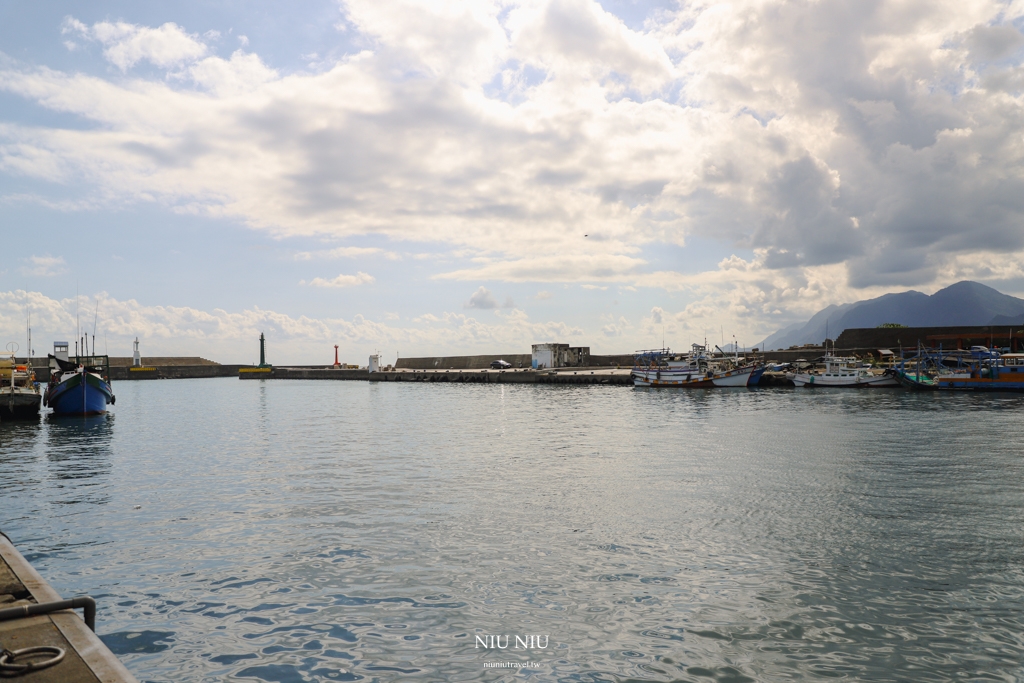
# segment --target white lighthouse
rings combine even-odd
[[[133,367],[140,367],[142,366],[140,354],[139,349],[139,341],[137,337],[134,343],[133,361],[132,363]]]

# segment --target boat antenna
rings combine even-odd
[[[94,315],[94,323],[93,332],[92,347],[93,353],[95,356],[95,334],[97,326],[98,314],[98,306],[99,302],[97,297],[96,305]]]

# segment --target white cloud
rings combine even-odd
[[[308,283],[310,286],[321,287],[338,288],[371,284],[375,282],[375,277],[363,272],[359,272],[354,275],[340,274],[333,279],[315,278]],[[304,280],[299,284],[306,284]]]
[[[488,316],[492,322],[484,323],[471,316],[448,312],[438,315],[428,314],[403,327],[377,322],[358,314],[348,319],[297,317],[258,308],[231,312],[220,309],[204,310],[186,306],[150,306],[134,300],[119,300],[106,295],[56,300],[38,292],[18,291],[0,292],[0,336],[19,339],[24,335],[26,311],[32,311],[33,339],[62,339],[74,334],[76,309],[97,311],[96,348],[113,356],[130,356],[134,337],[141,339],[143,357],[171,355],[200,356],[221,362],[253,362],[258,354],[258,338],[262,331],[267,337],[272,363],[333,361],[333,344],[338,344],[344,357],[365,363],[365,357],[376,348],[402,348],[404,355],[446,355],[462,353],[485,353],[496,348],[528,350],[539,339],[578,339],[584,334],[582,329],[559,321],[535,322],[518,310],[499,316]],[[47,351],[43,342],[37,341],[37,353]]]
[[[515,309],[516,305],[511,296],[507,296],[504,303],[499,305],[498,301],[488,289],[481,285],[478,289],[463,306],[464,308],[473,309],[489,310],[504,309]]]
[[[349,258],[356,259],[370,256],[381,255],[390,260],[400,260],[401,256],[397,253],[379,248],[367,247],[340,247],[326,250],[297,252],[295,255],[296,260],[330,259]]]
[[[1014,24],[1024,5],[985,0],[788,2],[781,0],[696,1],[651,17],[642,30],[632,30],[592,0],[443,3],[353,0],[344,4],[345,25],[367,48],[315,73],[278,73],[253,54],[214,57],[199,37],[172,23],[151,29],[130,24],[65,22],[66,39],[102,43],[107,58],[124,70],[141,61],[176,70],[173,78],[108,79],[2,62],[0,89],[92,124],[64,129],[0,122],[0,171],[57,184],[84,185],[97,204],[152,200],[180,210],[234,218],[275,235],[317,235],[333,241],[375,233],[393,240],[446,243],[473,262],[436,277],[467,281],[606,283],[692,292],[707,307],[752,327],[777,324],[775,310],[804,310],[908,286],[933,286],[993,254],[1024,251],[1024,91],[1023,38]],[[758,257],[695,275],[671,263],[653,272],[642,248],[684,244],[694,235],[733,245]],[[995,261],[977,272],[1006,272]]]
[[[601,332],[605,337],[612,338],[618,338],[626,336],[633,326],[626,318],[621,316],[617,320],[614,316],[606,315],[601,318],[611,321],[601,327]]]
[[[646,262],[642,259],[630,256],[609,254],[566,254],[555,256],[542,255],[525,257],[510,261],[481,258],[476,260],[483,262],[482,266],[439,274],[435,278],[461,280],[484,279],[523,282],[576,282],[580,280],[620,280],[627,278]]]
[[[464,306],[466,308],[489,310],[496,309],[500,306],[490,291],[481,285]]]
[[[62,274],[67,272],[65,259],[61,256],[55,256],[46,255],[44,256],[31,256],[21,260],[26,264],[19,270],[23,275],[39,277],[48,277]]]
[[[209,57],[195,63],[189,67],[188,72],[193,81],[213,93],[222,96],[235,96],[254,91],[260,86],[275,79],[278,75],[276,71],[267,67],[257,55],[245,53],[241,50],[236,50],[228,61],[218,57]]]
[[[207,51],[207,47],[194,35],[188,34],[176,24],[169,22],[157,28],[144,27],[124,22],[98,22],[89,27],[72,17],[66,17],[61,33],[77,35],[85,39],[97,41],[103,45],[105,58],[123,71],[144,60],[160,67],[172,67],[201,58]]]

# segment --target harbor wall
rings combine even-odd
[[[205,364],[207,365],[150,365],[139,367],[110,366],[110,381],[157,379],[207,378],[214,377],[232,377],[237,376],[241,368],[250,366],[236,365]]]
[[[629,370],[599,369],[564,369],[559,371],[523,369],[497,370],[479,369],[457,370],[417,370],[403,369],[370,373],[365,370],[346,370],[327,367],[290,367],[250,368],[239,370],[238,377],[243,380],[302,379],[384,382],[454,383],[467,384],[487,383],[492,384],[555,384],[632,385]]]
[[[918,342],[926,346],[937,347],[940,343],[945,348],[969,348],[975,345],[1010,347],[1014,352],[1024,351],[1024,332],[1020,325],[1012,326],[917,327],[897,328],[852,328],[844,330],[836,340],[836,346],[842,348],[884,348],[892,350],[897,353],[901,346],[905,349],[916,349]]]
[[[400,369],[421,370],[437,370],[454,369],[458,370],[473,369],[485,369],[490,367],[490,363],[496,360],[504,360],[512,364],[513,368],[531,368],[532,358],[531,354],[526,354],[503,354],[439,357],[399,358],[396,362],[396,368]]]
[[[525,368],[532,368],[532,354],[498,354],[488,355],[437,357],[399,358],[396,363],[396,369],[424,370],[447,370],[486,369],[490,367],[490,363],[496,360],[504,360],[512,364],[515,369]],[[619,355],[590,355],[588,367],[631,367],[633,363],[633,354],[621,354]]]
[[[63,602],[61,596],[38,572],[5,535],[0,534],[0,610],[6,612],[0,620],[0,642],[16,651],[24,647],[58,647],[64,652],[49,667],[18,671],[18,664],[12,665],[14,657],[10,652],[4,651],[7,662],[3,672],[7,678],[33,683],[139,683],[95,632],[97,604],[93,598],[81,596]],[[30,662],[37,665],[44,657],[26,657],[20,660],[21,667]],[[83,609],[83,618],[73,611],[73,607]]]
[[[160,357],[142,358],[145,364],[141,367],[131,367],[132,358],[110,358],[110,377],[112,381],[222,377],[236,377],[241,368],[251,366],[235,364],[223,365],[198,357]],[[38,382],[48,382],[50,377],[49,359],[45,357],[41,358],[33,357],[30,362]],[[16,361],[23,365],[27,359],[21,358]]]

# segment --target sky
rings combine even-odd
[[[930,293],[965,278],[1024,295],[1024,0],[839,0],[420,2],[411,0],[146,2],[0,2],[0,343],[25,348],[28,316],[37,356],[84,328],[101,352],[127,357],[137,336],[143,355],[199,355],[219,362],[253,362],[264,331],[271,363],[330,363],[337,343],[341,360],[483,353],[528,353],[531,343],[562,342],[609,354],[707,340],[750,345],[824,307],[911,289]]]

